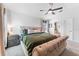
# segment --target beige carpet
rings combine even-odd
[[[65,50],[61,55],[62,56],[79,56],[79,43],[67,40],[67,46]],[[6,56],[25,56],[23,51],[21,45],[17,45],[19,46],[15,46],[6,50]],[[28,55],[27,53],[26,57]]]
[[[67,46],[65,50],[61,55],[62,56],[79,56],[79,43],[71,41],[68,40],[67,42]]]

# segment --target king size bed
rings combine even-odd
[[[47,52],[44,49],[51,49],[53,51],[53,48],[60,47],[61,45],[62,47],[60,49],[59,48],[57,48],[58,51],[61,51],[59,53],[56,51],[56,53],[58,53],[58,54],[55,55],[59,55],[61,52],[64,51],[65,48],[66,48],[66,39],[68,38],[68,36],[56,36],[56,35],[52,35],[48,33],[33,33],[33,34],[26,35],[23,37],[23,42],[25,44],[25,47],[27,47],[26,49],[27,49],[28,53],[29,56],[32,56],[32,55],[39,55],[34,53],[36,53],[36,50],[39,50],[41,52],[39,49],[39,47],[42,48],[42,52]],[[40,45],[44,47],[40,47]],[[42,56],[45,55],[44,53]],[[51,41],[51,44],[49,42]],[[45,47],[45,46],[48,46],[48,47]],[[47,44],[48,42],[49,44]],[[53,42],[55,42],[53,43]],[[61,44],[61,43],[63,43]],[[56,46],[54,47],[54,46]],[[43,48],[45,48],[43,49]],[[55,43],[55,44],[54,44]],[[53,44],[54,44],[54,45]],[[57,44],[57,45],[56,44]],[[44,45],[44,46],[43,46]],[[63,46],[62,45],[63,45]],[[53,48],[52,48],[53,47]],[[34,51],[35,51],[35,52]],[[51,52],[50,52],[51,53]],[[46,54],[47,55],[47,54]],[[48,54],[49,55],[49,54]],[[52,55],[53,55],[53,54]]]
[[[24,32],[22,40],[28,52],[29,57],[30,56],[35,55],[34,53],[33,55],[34,49],[35,48],[46,43],[54,40],[62,36],[58,35],[53,35],[49,33],[42,32],[40,31],[41,32],[36,32],[28,34],[27,32],[28,32],[27,29],[23,30],[23,34]],[[58,42],[62,41],[63,41],[68,38],[67,36],[63,38],[59,38],[61,39],[63,39]],[[47,48],[52,49],[50,47]],[[65,45],[67,44],[65,43],[64,43]],[[52,46],[49,44],[48,44],[48,45]],[[58,44],[60,43],[56,43]],[[34,30],[35,30],[35,29],[34,28]],[[65,47],[65,46],[64,45],[64,47]],[[63,48],[63,50],[64,50],[64,49]],[[43,50],[43,52],[44,52],[44,51]]]
[[[25,45],[26,46],[28,51],[28,55],[32,55],[32,52],[33,48],[39,45],[47,42],[56,38],[57,38],[57,36],[49,34],[49,33],[40,32],[38,33],[34,33],[26,35],[23,37],[23,41]]]

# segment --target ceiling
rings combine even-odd
[[[35,17],[42,17],[44,14],[49,8],[49,6],[50,8],[49,3],[6,3],[4,4],[3,4],[6,8],[17,13],[22,14],[23,14]],[[53,8],[55,8],[59,6],[62,6],[62,4],[58,3],[54,3]],[[46,10],[46,11],[44,11],[40,12],[40,9]]]

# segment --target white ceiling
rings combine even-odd
[[[40,12],[40,9],[47,10],[48,10],[50,6],[49,7],[49,3],[7,3],[3,4],[6,8],[17,13],[24,14],[35,17],[42,17],[46,11],[44,11]],[[62,4],[60,4],[54,3],[53,8],[55,7],[55,8],[59,6],[62,6]]]

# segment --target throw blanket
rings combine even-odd
[[[40,33],[36,34],[33,34],[24,36],[23,41],[25,45],[26,46],[28,51],[28,55],[31,56],[32,54],[32,52],[33,48],[39,45],[49,41],[54,39],[57,38],[57,37],[48,33],[43,33],[39,34]]]

